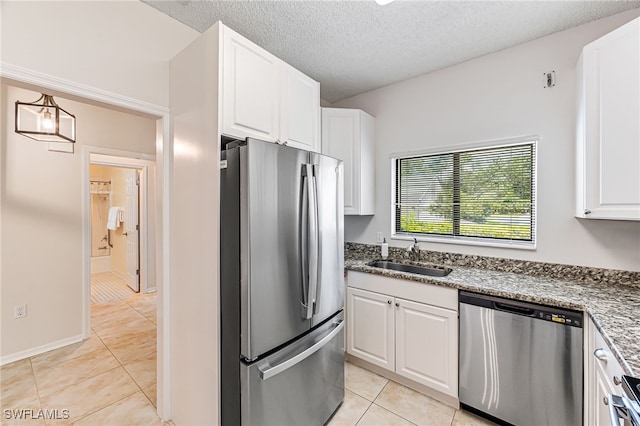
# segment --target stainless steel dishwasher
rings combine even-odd
[[[580,312],[460,291],[460,321],[459,398],[462,407],[496,421],[525,426],[560,425],[583,425],[583,314]]]

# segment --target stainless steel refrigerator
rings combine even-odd
[[[315,153],[250,138],[244,141],[227,142],[222,153],[221,179],[221,420],[223,425],[322,425],[331,417],[344,399],[344,307],[343,166],[342,161]]]

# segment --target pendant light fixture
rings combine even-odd
[[[45,142],[52,142],[75,143],[76,133],[76,129],[75,116],[69,113],[63,109],[54,101],[53,96],[42,94],[40,98],[33,102],[29,103],[16,101],[15,106],[15,132],[35,140]]]

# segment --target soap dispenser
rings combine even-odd
[[[386,260],[388,256],[388,244],[386,241],[386,237],[385,239],[384,237],[383,242],[381,245],[381,256],[383,260]]]

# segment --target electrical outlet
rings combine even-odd
[[[14,308],[14,317],[15,319],[20,318],[22,318],[27,316],[27,308],[26,304],[21,304],[23,305],[15,305]]]
[[[376,235],[376,242],[379,243],[383,243],[383,241],[384,237],[382,232],[377,232]]]

